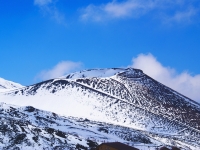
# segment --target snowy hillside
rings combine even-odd
[[[2,78],[0,78],[0,92],[8,91],[9,90],[23,87],[23,86],[17,83],[15,83],[11,81],[6,80]]]
[[[28,106],[32,106],[36,108],[53,112],[66,116],[71,116],[81,118],[86,118],[90,120],[118,125],[142,131],[152,138],[169,145],[178,145],[186,149],[200,149],[200,104],[199,104],[156,81],[143,73],[141,70],[129,68],[125,69],[115,68],[110,69],[86,70],[70,74],[63,77],[46,81],[33,85],[10,91],[2,93],[0,93],[0,101],[15,105]]]
[[[0,149],[13,149],[36,150],[44,149],[53,150],[73,150],[77,148],[80,148],[84,150],[94,148],[103,142],[110,142],[117,141],[132,145],[139,148],[146,149],[155,149],[155,147],[159,147],[166,143],[162,143],[150,137],[148,133],[133,129],[115,125],[92,121],[87,119],[70,117],[63,117],[51,112],[43,111],[34,108],[29,106],[25,107],[17,107],[12,105],[8,105],[4,103],[0,103]]]

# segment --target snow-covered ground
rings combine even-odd
[[[71,117],[66,117],[60,116],[54,113],[46,111],[42,111],[29,106],[27,107],[22,107],[0,103],[0,142],[0,149],[15,149],[19,148],[23,150],[36,149],[34,150],[46,149],[51,150],[58,148],[65,150],[74,150],[76,147],[81,146],[84,148],[88,149],[93,147],[94,148],[98,145],[104,142],[114,142],[116,141],[128,144],[138,148],[141,148],[145,150],[152,150],[156,147],[159,147],[164,144],[150,137],[145,133],[139,130],[135,130],[131,128],[109,124],[101,122],[92,121],[87,119]]]

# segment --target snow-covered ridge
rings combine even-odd
[[[6,80],[2,78],[0,78],[0,92],[8,91],[11,90],[19,88],[22,88],[23,86],[21,84]]]
[[[128,68],[106,68],[104,69],[94,69],[84,70],[77,72],[73,73],[60,77],[61,78],[71,79],[86,78],[93,78],[91,77],[103,78],[110,77],[120,73],[127,72],[127,71],[130,72],[130,71],[132,72],[136,72],[140,71],[142,74],[142,71],[138,69]]]

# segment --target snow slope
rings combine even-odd
[[[2,92],[9,91],[9,90],[23,87],[23,86],[17,83],[15,83],[11,81],[6,80],[2,78],[0,78],[0,92]]]
[[[51,112],[46,111],[42,111],[29,106],[23,107],[19,107],[12,105],[8,105],[4,103],[0,103],[0,149],[12,149],[35,150],[46,149],[51,150],[56,149],[69,150],[73,150],[77,148],[88,149],[94,148],[98,145],[103,142],[113,142],[117,141],[125,143],[129,145],[134,145],[134,147],[142,148],[144,150],[152,150],[156,147],[159,147],[164,144],[150,137],[147,133],[137,130],[120,126],[115,126],[115,125],[92,121],[87,119],[70,117],[63,117]]]
[[[200,104],[199,104],[154,80],[145,74],[141,70],[130,68],[125,69],[115,68],[110,69],[86,70],[74,73],[55,79],[45,81],[37,84],[6,92],[0,94],[0,101],[12,104],[24,106],[33,106],[40,109],[54,112],[66,116],[71,116],[81,118],[86,118],[91,120],[114,124],[127,127],[145,132],[154,139],[169,145],[178,145],[186,149],[199,149],[200,141]],[[173,141],[169,142],[171,138]]]

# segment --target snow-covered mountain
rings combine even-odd
[[[3,79],[4,78],[0,78],[0,92],[1,92],[10,91],[8,90],[24,87],[18,83],[17,83]]]
[[[164,144],[158,141],[151,137],[150,133],[145,132],[138,130],[121,126],[118,126],[101,122],[92,121],[87,119],[70,117],[66,117],[60,116],[54,113],[46,111],[42,111],[30,106],[23,107],[19,107],[12,105],[8,105],[4,103],[0,103],[0,149],[5,150],[10,149],[37,150],[41,150],[45,149],[52,150],[68,150],[81,149],[85,150],[95,148],[99,144],[106,141],[106,142],[117,141],[132,145],[134,141],[134,147],[145,149],[155,149],[155,147],[159,147]]]
[[[16,105],[27,106],[32,106],[36,108],[53,112],[66,116],[71,116],[81,118],[86,118],[97,122],[101,122],[118,125],[144,132],[150,137],[168,145],[177,145],[186,149],[200,149],[200,105],[194,101],[167,87],[156,81],[145,74],[141,70],[130,68],[125,69],[121,68],[113,68],[111,69],[98,69],[86,70],[70,74],[60,78],[48,80],[37,84],[1,93],[0,94],[0,101]]]

